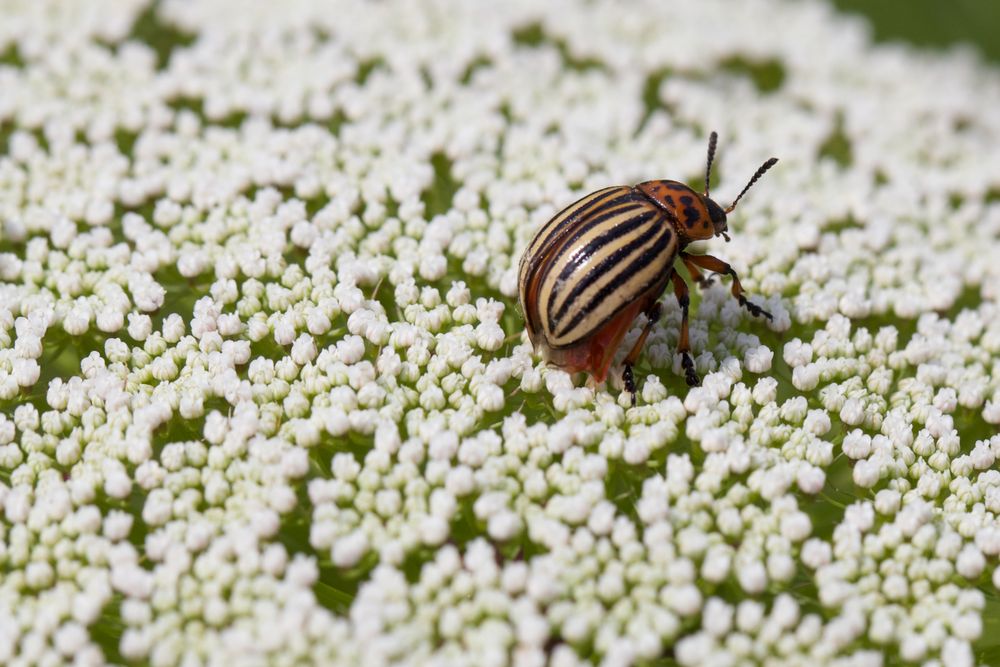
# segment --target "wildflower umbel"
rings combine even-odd
[[[935,56],[869,44],[864,27],[812,2],[696,3],[679,12],[661,2],[531,2],[283,3],[38,1],[5,8],[0,37],[0,664],[200,663],[627,665],[672,656],[680,665],[794,664],[883,665],[889,660],[950,667],[995,663],[1000,540],[1000,201],[1000,76],[963,51]],[[754,170],[761,154],[782,156],[766,190],[740,204],[725,255],[774,320],[755,328],[721,282],[695,289],[689,340],[703,386],[687,391],[676,347],[680,311],[670,297],[648,342],[636,408],[617,386],[592,388],[536,357],[515,306],[517,257],[537,227],[567,203],[603,186],[667,177],[700,160],[711,127],[726,138],[722,183]]]

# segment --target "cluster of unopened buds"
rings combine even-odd
[[[624,10],[615,2],[375,3],[347,0],[335,11],[305,0],[276,5],[172,0],[72,4],[45,0],[4,9],[0,39],[0,664],[246,664],[629,665],[670,657],[681,665],[799,664],[968,666],[995,663],[1000,544],[1000,221],[1000,75],[964,52],[931,55],[869,43],[863,26],[818,3],[700,3],[680,12],[654,1]],[[681,310],[669,293],[636,368],[636,405],[621,385],[621,362],[646,320],[628,332],[607,383],[593,383],[546,363],[529,342],[517,303],[519,257],[535,231],[563,206],[601,187],[666,177],[695,182],[707,129],[718,129],[727,145],[717,164],[726,189],[772,153],[782,159],[732,216],[726,253],[751,300],[774,317],[754,320],[730,294],[729,277],[691,288],[690,346],[701,386],[688,389],[678,347]]]

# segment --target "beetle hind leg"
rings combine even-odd
[[[632,407],[635,407],[637,403],[636,392],[636,385],[635,385],[633,369],[631,365],[625,364],[623,371],[623,382],[626,393],[627,391],[631,396]]]
[[[672,276],[675,294],[682,311],[682,318],[680,334],[678,345],[678,351],[682,356],[681,363],[685,373],[685,379],[688,386],[696,386],[700,385],[700,379],[695,369],[693,360],[690,353],[689,328],[689,307],[690,301],[688,287],[684,280],[675,272]]]
[[[747,300],[744,294],[743,289],[737,274],[731,266],[722,260],[710,255],[691,255],[687,253],[679,254],[687,267],[692,265],[720,274],[727,275],[732,278],[732,284],[731,293],[741,306],[745,308],[755,317],[764,316],[769,320],[773,320],[772,314],[755,304]]]
[[[653,327],[660,318],[662,313],[662,305],[657,301],[654,302],[645,313],[648,320],[639,337],[626,357],[623,363],[624,367],[622,377],[625,390],[631,394],[631,400],[633,408],[637,404],[636,387],[634,378],[633,367],[637,361],[642,348],[647,338]]]

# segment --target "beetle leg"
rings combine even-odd
[[[631,396],[632,407],[635,407],[637,403],[636,392],[633,370],[631,364],[625,364],[623,372],[623,382],[626,393],[627,391]]]
[[[686,263],[690,262],[699,267],[717,273],[732,276],[732,294],[738,301],[745,308],[754,316],[764,316],[773,321],[773,316],[762,308],[748,301],[744,295],[742,286],[734,269],[726,262],[710,255],[691,255],[683,252],[679,254]]]
[[[706,277],[696,265],[691,262],[689,258],[683,253],[681,253],[681,258],[687,271],[693,280],[702,288],[708,288],[713,282],[713,277],[710,275]]]
[[[682,366],[685,372],[685,379],[689,387],[700,385],[700,379],[695,370],[693,360],[690,353],[689,330],[689,291],[687,285],[678,273],[674,272],[672,276],[675,294],[682,311],[682,318],[680,334],[678,345],[678,351],[682,356]]]
[[[636,389],[633,371],[633,366],[637,361],[644,343],[656,322],[659,320],[662,313],[662,307],[659,301],[655,301],[644,314],[647,316],[647,322],[635,343],[623,362],[624,366],[623,373],[623,382],[626,390],[631,394],[633,408],[636,404]]]

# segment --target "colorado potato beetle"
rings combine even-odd
[[[700,383],[690,352],[688,326],[689,291],[686,282],[673,268],[679,258],[694,281],[704,285],[708,283],[701,270],[732,276],[732,295],[753,315],[772,319],[772,315],[746,299],[737,274],[729,264],[715,257],[684,252],[689,243],[721,235],[729,242],[727,216],[759,178],[778,161],[772,157],[760,167],[734,201],[725,210],[709,196],[709,183],[718,135],[713,131],[709,139],[704,194],[674,180],[651,180],[632,186],[613,186],[598,190],[567,206],[539,229],[528,245],[519,263],[519,298],[531,343],[548,361],[571,372],[588,371],[597,382],[604,382],[616,350],[639,313],[647,315],[647,323],[624,361],[623,382],[635,405],[635,383],[632,368],[650,331],[662,312],[659,298],[670,281],[683,313],[678,348],[689,387]]]

